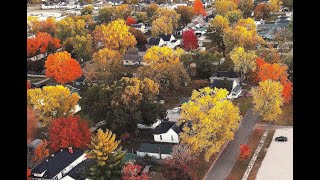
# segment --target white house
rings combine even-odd
[[[232,69],[227,70],[229,71],[220,71],[216,73],[209,78],[210,80],[211,88],[225,88],[229,93],[227,97],[229,99],[237,98],[241,93],[242,91],[240,81],[240,75],[232,70]]]
[[[176,122],[166,121],[164,121],[156,127],[153,131],[154,141],[157,142],[177,143],[179,143],[180,139],[179,137],[179,133],[182,132],[182,125],[179,126],[178,127]]]
[[[157,159],[163,159],[167,158],[172,157],[171,152],[172,154],[172,145],[168,144],[155,144],[145,143],[141,143],[141,144],[138,150],[137,151],[137,155],[141,157],[148,156],[153,157]]]
[[[143,33],[145,33],[149,30],[147,30],[145,25],[143,23],[140,23],[136,24],[131,24],[131,27],[141,31]]]
[[[148,49],[153,46],[161,46],[159,47],[166,45],[166,44],[162,38],[158,37],[154,38],[155,37],[150,37],[152,38],[149,38],[147,45],[146,43],[146,48]]]
[[[51,155],[41,163],[33,169],[31,170],[31,174],[30,178],[33,180],[59,180],[66,176],[68,172],[72,170],[75,167],[82,162],[87,159],[86,155],[83,150],[77,149],[72,149],[72,147],[67,148],[69,149],[62,149]]]
[[[161,122],[161,120],[156,120],[158,121],[152,124],[153,125],[147,126],[148,125],[138,123],[137,125],[138,129],[155,129]]]

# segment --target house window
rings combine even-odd
[[[160,135],[160,140],[162,140],[162,135]]]
[[[174,141],[173,135],[171,135],[171,141]]]

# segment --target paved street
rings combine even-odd
[[[214,166],[210,169],[207,175],[204,179],[205,180],[225,180],[229,174],[232,169],[233,166],[239,153],[239,149],[240,145],[241,144],[245,143],[253,128],[258,120],[259,115],[254,115],[252,110],[248,110],[248,111],[244,117],[241,125],[235,135],[234,140],[230,141],[229,143],[221,154],[219,158],[216,162]]]

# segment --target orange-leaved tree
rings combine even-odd
[[[126,20],[126,25],[130,26],[131,24],[135,24],[136,22],[137,21],[133,18],[129,16],[128,16]]]
[[[27,90],[31,88],[31,85],[30,80],[27,80]]]
[[[49,34],[45,32],[38,32],[35,37],[36,38],[28,38],[27,41],[27,57],[35,56],[36,55],[40,53],[41,54],[45,53],[46,52],[50,52],[48,53],[54,52],[59,48],[61,47],[60,41],[58,38],[54,38]]]
[[[91,136],[91,132],[88,125],[87,121],[83,120],[78,116],[69,116],[67,117],[61,117],[52,121],[49,128],[48,133],[50,139],[50,143],[49,147],[52,152],[56,151],[62,148],[73,147],[83,149],[85,149],[90,141]]]
[[[141,173],[141,169],[142,167],[135,163],[131,161],[128,161],[125,165],[122,170],[122,180],[148,180],[150,179],[148,174],[146,173],[142,173],[140,176],[139,174]]]
[[[45,139],[44,142],[43,140],[39,146],[38,144],[38,146],[34,151],[34,157],[32,159],[33,162],[39,161],[38,162],[49,156],[49,150],[47,149],[48,143]]]
[[[201,1],[202,0],[194,0],[194,6],[193,4],[194,13],[197,15],[201,15],[206,16],[206,12]]]
[[[45,63],[46,74],[45,74],[47,78],[52,78],[59,83],[63,84],[74,81],[76,79],[82,76],[82,70],[80,64],[74,59],[71,56],[67,51],[62,51],[64,52],[59,52],[49,55]]]
[[[36,112],[31,108],[33,107],[27,107],[27,141],[29,142],[34,139],[34,136],[37,129],[37,125],[38,119],[36,115]]]
[[[245,144],[241,144],[240,147],[240,159],[243,160],[244,160],[248,158],[250,154],[250,150],[249,146]]]
[[[285,65],[277,63],[269,63],[265,62],[263,58],[257,58],[256,61],[257,68],[255,78],[254,78],[256,82],[259,82],[264,81],[270,79],[274,81],[278,81],[282,84],[283,88],[282,96],[283,96],[285,104],[286,103],[290,102],[290,101],[292,97],[292,82],[288,79],[288,75],[287,71],[288,67]]]

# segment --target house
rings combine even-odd
[[[176,29],[174,34],[180,36],[182,36],[183,28],[180,27]]]
[[[148,49],[153,46],[162,46],[166,44],[163,39],[159,37],[154,37],[156,38],[152,37],[150,38],[149,39],[147,45],[146,43],[146,48]]]
[[[165,43],[166,45],[168,42],[172,42],[170,41],[175,40],[175,37],[173,35],[169,34],[169,35],[162,34],[158,36],[162,39],[163,39],[163,40]]]
[[[137,151],[137,155],[141,157],[143,157],[147,155],[151,157],[153,157],[157,159],[164,159],[170,157],[172,157],[171,152],[172,154],[172,145],[168,144],[157,144],[145,143],[141,143],[141,144],[138,150]]]
[[[87,79],[84,75],[74,81],[72,84],[74,86],[79,88],[81,87],[88,86],[92,86],[93,84],[93,82],[89,79]]]
[[[75,167],[82,162],[87,159],[83,150],[78,149],[74,149],[71,147],[67,148],[69,149],[62,149],[58,151],[51,155],[47,158],[41,163],[33,169],[31,170],[31,174],[29,177],[33,180],[59,180],[66,176],[68,172],[69,172]]]
[[[210,80],[211,88],[226,88],[224,89],[228,90],[229,94],[227,97],[229,99],[237,98],[240,94],[242,90],[241,88],[240,81],[240,74],[236,72],[231,69],[227,70],[229,71],[220,71],[215,73],[209,78]]]
[[[42,140],[40,139],[36,139],[34,140],[28,144],[27,145],[28,150],[31,151],[35,150],[42,142]]]
[[[140,23],[136,24],[131,24],[131,27],[141,31],[143,33],[145,33],[149,30],[147,30],[145,25],[143,23]]]
[[[87,179],[86,176],[85,172],[91,167],[94,162],[94,160],[92,159],[86,159],[83,161],[67,173],[68,174],[61,179],[62,180],[83,180]]]
[[[138,123],[137,125],[138,129],[155,129],[161,122],[161,120],[157,120],[156,122],[149,126],[146,126],[148,125]]]
[[[178,126],[176,122],[166,121],[162,121],[153,131],[154,141],[157,142],[177,143],[179,143],[180,139],[179,138],[179,133],[183,131],[182,130],[183,125]]]
[[[167,47],[174,49],[175,48],[181,44],[181,40],[179,39],[175,39],[167,43]]]
[[[123,159],[123,162],[126,163],[126,162],[135,160],[135,159],[139,156],[133,153],[130,153],[126,152]]]
[[[138,53],[128,53],[124,55],[123,56],[123,64],[127,66],[136,66],[147,65],[147,63],[143,61],[143,57],[141,55],[140,57]]]

